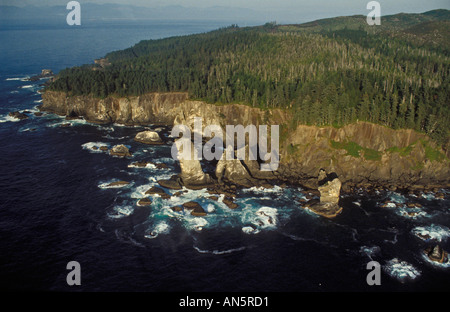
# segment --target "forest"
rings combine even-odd
[[[379,124],[396,129],[407,128],[426,133],[442,146],[448,145],[450,134],[450,50],[448,46],[449,10],[439,10],[422,14],[394,16],[386,18],[378,29],[368,27],[364,17],[335,18],[302,25],[278,25],[274,22],[260,26],[242,28],[235,25],[207,33],[154,40],[145,40],[127,49],[106,54],[107,65],[96,64],[70,68],[61,71],[47,89],[66,92],[71,96],[80,95],[90,95],[98,97],[116,96],[120,97],[140,95],[151,92],[188,92],[190,98],[217,104],[240,103],[264,109],[278,108],[291,110],[294,124],[342,126],[360,120]]]

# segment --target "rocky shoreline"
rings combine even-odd
[[[270,181],[281,183],[293,183],[309,189],[318,189],[317,176],[320,168],[337,174],[342,184],[342,192],[349,192],[358,188],[378,190],[383,189],[413,191],[426,191],[442,188],[450,188],[450,170],[449,151],[445,151],[438,147],[425,135],[411,130],[394,130],[378,125],[362,122],[338,128],[309,126],[300,125],[293,129],[281,129],[280,140],[280,166],[275,172],[264,172],[260,170],[261,162],[245,160],[231,160],[217,164],[214,178],[221,182],[246,187],[266,184]],[[185,93],[155,93],[133,98],[114,98],[98,99],[86,96],[69,96],[60,92],[47,91],[43,93],[43,103],[39,110],[66,116],[81,117],[90,122],[106,124],[111,123],[120,123],[126,125],[157,125],[172,126],[182,124],[193,130],[194,117],[202,117],[203,127],[210,124],[219,125],[224,129],[226,125],[254,125],[271,124],[285,125],[290,123],[289,111],[275,110],[264,110],[236,104],[219,106],[198,101],[190,101]],[[184,163],[187,174],[182,173],[180,178],[183,184],[198,188],[213,186],[211,176],[202,172],[200,163]],[[135,141],[145,144],[164,144],[155,133],[146,133],[136,137]]]

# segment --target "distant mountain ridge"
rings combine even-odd
[[[169,5],[150,8],[130,5],[114,4],[106,4],[82,3],[82,16],[83,22],[90,23],[94,21],[149,20],[227,20],[245,23],[263,23],[273,20],[267,12],[261,9],[254,9],[222,6],[198,7],[187,7],[179,5]],[[65,4],[56,6],[27,6],[21,7],[4,5],[0,5],[0,24],[15,24],[52,23],[65,22],[65,17],[68,13]],[[449,20],[450,10],[438,9],[419,14],[407,14],[403,13],[387,16],[383,16],[383,22],[392,25],[399,21],[404,25],[408,25],[408,20],[411,24],[416,24],[418,19],[422,21]],[[341,23],[343,19],[360,19],[361,15],[350,17],[335,17],[318,20],[304,24],[305,28],[314,26],[323,27],[328,27],[334,23]],[[306,15],[302,15],[296,23],[301,23],[309,19]]]
[[[241,8],[234,8],[223,6],[215,6],[203,8],[185,7],[179,5],[165,6],[152,8],[117,4],[99,4],[87,3],[81,5],[82,19],[82,23],[90,23],[94,21],[116,21],[125,20],[132,21],[155,20],[234,20],[263,23],[265,20],[261,13],[256,10]],[[21,8],[14,6],[0,6],[0,24],[11,23],[15,24],[20,23],[65,23],[65,18],[69,11],[66,8],[64,4],[60,6],[28,6]]]

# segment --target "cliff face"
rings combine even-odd
[[[67,97],[65,93],[48,91],[42,95],[43,101],[42,110],[62,115],[82,116],[88,121],[98,123],[119,123],[129,125],[167,125],[184,124],[194,129],[194,117],[202,117],[202,127],[210,125],[220,125],[224,130],[226,125],[280,125],[280,166],[275,173],[259,172],[254,162],[245,161],[245,166],[254,178],[274,178],[297,183],[317,189],[317,174],[320,168],[337,173],[345,190],[352,186],[385,186],[414,188],[416,187],[450,187],[450,162],[444,152],[430,141],[428,137],[412,130],[395,130],[375,124],[360,122],[340,128],[307,126],[303,125],[287,128],[291,120],[291,116],[287,110],[265,110],[237,104],[220,106],[197,101],[190,101],[186,93],[156,93],[126,98],[109,97],[105,99],[99,99],[86,96]]]
[[[263,112],[259,109],[237,104],[220,106],[197,101],[188,100],[188,93],[154,93],[138,96],[125,98],[109,97],[102,99],[85,96],[73,96],[69,97],[63,92],[48,91],[42,94],[43,102],[41,110],[55,113],[61,115],[83,116],[87,121],[97,123],[109,123],[113,122],[128,125],[137,125],[158,124],[165,125],[184,124],[189,125],[193,130],[194,117],[202,117],[204,127],[208,125],[236,125],[240,124],[244,126],[251,124],[258,126],[261,122],[276,121],[281,123],[288,119],[287,114],[280,110],[269,111]]]
[[[411,130],[395,130],[382,126],[363,122],[359,122],[340,128],[326,127],[298,126],[295,131],[291,132],[282,149],[282,165],[278,172],[282,177],[302,178],[306,184],[314,185],[317,173],[321,167],[330,172],[336,172],[343,184],[344,190],[351,186],[385,186],[413,188],[449,186],[450,163],[444,152],[433,144],[427,136]]]

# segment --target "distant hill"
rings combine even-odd
[[[298,25],[283,25],[279,26],[279,30],[290,31],[303,31],[315,33],[319,33],[334,32],[344,30],[362,30],[370,34],[376,34],[403,39],[415,44],[424,45],[431,44],[432,46],[443,48],[450,52],[450,29],[449,25],[450,21],[450,10],[438,9],[440,10],[434,10],[420,14],[406,14],[404,13],[386,16],[382,17],[381,25],[376,27],[370,26],[366,23],[366,17],[361,15],[323,19]]]

